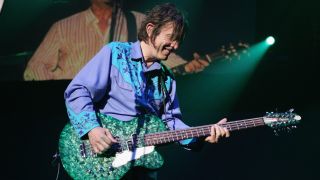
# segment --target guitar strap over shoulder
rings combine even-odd
[[[111,24],[110,31],[110,38],[109,36],[110,41],[117,41],[117,39],[115,39],[115,33],[119,33],[117,32],[115,32],[116,26],[118,23],[119,25],[121,11],[124,15],[127,22],[128,38],[127,42],[133,42],[137,41],[137,25],[136,20],[134,14],[130,11],[126,10],[122,11],[121,9],[122,5],[121,1],[120,3],[114,3],[113,7]]]
[[[112,15],[111,24],[109,36],[110,41],[114,41],[115,40],[114,37],[116,22],[117,21],[118,21],[117,17],[118,17],[119,8],[118,7],[115,3],[113,6]]]
[[[130,11],[124,11],[125,16],[127,21],[128,37],[128,42],[133,42],[137,41],[137,27],[136,20],[134,14]]]

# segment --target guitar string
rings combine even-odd
[[[191,137],[199,137],[204,136],[209,134],[210,128],[211,125],[205,125],[203,126],[193,127],[188,129],[172,131],[163,132],[148,134],[142,135],[137,137],[136,139],[136,143],[134,144],[156,144],[163,143],[185,139],[190,138],[189,135],[191,135]],[[225,124],[221,124],[221,125],[229,130],[241,129],[265,125],[264,121],[263,121],[262,117],[258,117],[260,118],[254,118],[236,121],[232,121]],[[126,145],[128,146],[128,142],[132,142],[130,137],[126,139],[120,140],[119,139],[118,143],[122,147]],[[92,150],[90,145],[89,149],[86,145],[85,148],[87,150]],[[199,130],[202,130],[202,136],[200,131],[200,133],[199,134]],[[193,134],[197,134],[197,136],[195,135]]]
[[[192,128],[183,130],[171,131],[161,133],[151,134],[146,134],[151,138],[157,138],[160,136],[158,135],[163,135],[174,134],[174,133],[178,134],[191,132],[196,132],[203,129],[204,128],[209,128],[212,126],[210,125],[206,125],[208,126],[198,127]],[[229,130],[236,129],[239,127],[253,127],[259,125],[264,125],[264,123],[262,122],[253,122],[247,123],[248,122],[244,123],[235,124],[221,125],[223,126],[229,129]]]
[[[202,126],[194,127],[189,129],[172,131],[165,132],[159,133],[148,134],[139,136],[136,140],[136,144],[141,144],[146,143],[147,145],[150,140],[154,144],[155,140],[158,144],[159,140],[161,143],[162,141],[167,142],[167,139],[170,143],[170,139],[177,140],[188,138],[190,134],[195,137],[200,137],[206,135],[202,129],[207,128],[206,133],[208,133],[207,131],[210,131],[210,126],[212,125],[204,125],[206,126]],[[243,120],[230,122],[227,124],[222,124],[220,125],[224,126],[230,130],[235,129],[241,129],[251,127],[264,125],[264,123],[260,120],[261,118],[253,118],[251,119]],[[126,145],[128,146],[127,143],[133,139],[129,138],[126,138],[128,139],[123,139],[118,141],[118,142],[121,146],[122,147]],[[86,146],[85,149],[87,150],[91,150],[91,145],[90,147]],[[200,129],[204,135],[199,135],[202,133],[198,134]],[[257,120],[258,119],[261,121],[254,122],[253,120]],[[199,136],[194,136],[193,134],[197,134]],[[160,138],[159,135],[163,135]]]
[[[202,130],[202,134],[198,131],[195,129],[191,131],[187,132],[181,132],[185,134],[163,134],[163,136],[161,137],[157,137],[151,138],[147,137],[141,137],[137,138],[136,144],[138,145],[142,143],[147,144],[145,145],[150,145],[162,143],[166,143],[168,142],[181,140],[189,138],[189,135],[192,135],[194,137],[199,137],[204,136],[209,134],[210,128],[208,125],[206,128],[208,130]],[[130,146],[126,143],[132,139],[128,138],[127,140],[121,140],[117,142],[120,144],[121,150],[122,152],[125,148],[122,147],[126,147]],[[85,150],[88,152],[92,153],[92,149],[90,145],[91,144],[89,144],[85,146]],[[247,126],[231,126],[236,128],[234,129],[240,129],[247,128]],[[261,124],[254,124],[257,125],[265,125],[260,123]],[[253,126],[252,126],[250,127],[255,127]],[[198,134],[196,135],[193,134]]]
[[[161,137],[160,137],[156,135],[150,136],[146,138],[147,141],[161,141],[163,140],[159,138],[167,139],[169,138],[174,139],[172,138],[184,139],[186,135],[188,139],[191,134],[191,138],[192,136],[199,137],[204,136],[211,133],[209,133],[210,129],[210,126],[206,126],[202,128],[196,128],[189,130],[180,130],[180,132],[165,133],[161,134],[163,136]],[[249,123],[238,125],[234,126],[236,125],[226,127],[228,130],[241,129],[264,125],[264,123],[259,123],[259,122],[257,123]],[[206,129],[205,132],[206,130],[205,134],[203,129]],[[202,134],[201,135],[201,130],[202,132]],[[194,135],[197,134],[198,136]],[[159,133],[158,135],[160,135]],[[175,133],[177,134],[174,134]]]
[[[227,128],[229,128],[229,130],[232,130],[235,126],[237,130],[237,126],[238,127],[244,126],[243,127],[259,125],[263,125],[265,124],[261,121],[261,118],[253,118],[252,119],[230,122],[226,124],[220,124],[223,126]],[[203,125],[205,126],[191,127],[193,128],[179,130],[163,132],[149,134],[145,134],[149,137],[146,138],[153,138],[151,137],[158,138],[159,138],[159,135],[166,135],[175,133],[178,134],[197,131],[200,129],[207,128],[211,126],[211,125]],[[145,135],[141,135],[143,136],[137,136],[140,137],[136,139],[140,140],[145,138]],[[128,139],[124,139],[121,141],[126,142],[132,140],[131,138],[126,138]],[[254,121],[255,119],[260,121]],[[251,120],[251,122],[249,121]],[[215,124],[211,124],[213,125]],[[176,135],[178,136],[180,135]]]
[[[219,125],[226,126],[234,126],[236,123],[236,125],[241,124],[241,121],[244,125],[244,123],[249,124],[245,122],[250,121],[254,122],[253,121],[259,122],[261,121],[262,123],[262,118],[264,117],[259,117],[257,118],[253,118],[244,120],[234,121],[229,122],[225,124],[221,124]],[[168,134],[169,133],[174,132],[178,132],[188,130],[203,128],[207,128],[206,127],[214,125],[215,124],[210,124],[212,125],[206,125],[194,127],[188,128],[190,129],[186,129],[171,131],[167,131]],[[159,132],[157,133],[147,134],[151,136],[153,135],[156,136],[159,134],[167,133],[166,132]]]
[[[207,126],[195,127],[188,129],[172,131],[157,133],[148,134],[139,136],[138,137],[136,142],[141,142],[138,140],[143,140],[145,139],[150,140],[156,138],[161,138],[160,135],[163,137],[164,138],[168,138],[163,136],[168,136],[168,135],[172,137],[178,137],[182,135],[180,134],[185,134],[198,132],[198,131],[203,129],[204,128],[208,128],[212,125],[205,125]],[[226,127],[229,131],[230,130],[241,128],[258,126],[264,125],[264,123],[262,122],[256,121],[258,122],[241,122],[241,124],[238,120],[237,123],[222,124],[222,126]],[[126,138],[128,139],[122,139],[122,142],[120,139],[120,144],[123,144],[123,142],[131,141],[132,139],[130,138]],[[174,134],[175,132],[175,136]]]

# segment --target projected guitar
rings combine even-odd
[[[212,125],[205,125],[182,130],[167,131],[166,127],[162,120],[154,116],[148,115],[141,119],[136,118],[131,121],[127,122],[120,121],[111,117],[99,114],[102,124],[108,128],[119,143],[114,144],[108,151],[102,154],[97,154],[92,151],[88,140],[83,140],[79,139],[71,124],[67,124],[64,128],[60,136],[59,145],[60,154],[63,166],[72,178],[77,179],[119,179],[131,168],[135,166],[142,166],[151,169],[155,169],[160,168],[163,164],[163,160],[161,156],[155,149],[156,145],[169,143],[195,137],[201,137],[210,135],[210,129]],[[268,113],[263,117],[234,121],[221,125],[230,131],[234,131],[267,125],[275,129],[282,128],[292,128],[300,121],[301,117],[291,111],[283,113]]]
[[[240,42],[235,45],[231,44],[228,45],[230,46],[223,46],[217,51],[213,53],[210,53],[203,56],[200,56],[200,59],[207,61],[210,65],[211,64],[214,62],[220,61],[223,60],[230,62],[235,59],[240,60],[242,54],[248,54],[247,48],[248,50],[249,46],[249,45],[245,43]],[[171,68],[172,72],[176,75],[185,75],[190,73],[185,71],[185,66],[188,63],[186,63]]]

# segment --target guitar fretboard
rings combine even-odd
[[[196,137],[210,136],[211,126],[214,124],[210,124],[212,125],[209,125],[194,127],[182,130],[176,130],[157,133],[150,134],[146,134],[144,140],[145,145],[149,146],[163,144],[173,142]],[[232,131],[250,128],[261,126],[265,125],[264,121],[262,117],[258,118],[248,119],[243,120],[235,121],[220,125],[221,126],[226,128],[230,131]]]

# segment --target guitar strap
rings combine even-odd
[[[166,73],[164,72],[166,72],[162,64],[162,67],[159,79],[160,81],[161,90],[163,95],[162,106],[162,110],[161,110],[165,115],[165,119],[164,121],[167,127],[168,128],[169,128],[167,124],[167,122],[171,121],[173,119],[167,119],[166,116],[167,111],[166,110],[166,101],[169,101],[169,106],[171,106],[171,99],[167,89],[165,85]]]
[[[161,73],[160,78],[160,83],[161,89],[163,96],[162,105],[163,105],[162,109],[163,108],[162,110],[165,115],[166,113],[166,107],[165,109],[166,101],[167,93],[168,93],[166,88],[165,85],[164,79],[163,75],[165,74]]]
[[[128,37],[128,42],[133,42],[137,41],[137,26],[135,17],[131,11],[124,11],[125,16],[127,21]]]
[[[113,6],[112,14],[111,25],[110,29],[109,38],[110,42],[115,40],[114,37],[116,22],[116,21],[120,20],[116,18],[118,17],[119,19],[118,14],[119,8],[117,3],[114,3]]]
[[[127,22],[128,38],[127,42],[133,42],[137,41],[137,27],[136,20],[134,14],[130,11],[123,11],[124,14]],[[111,24],[110,31],[110,38],[109,36],[110,41],[117,41],[117,39],[114,34],[119,32],[115,32],[116,27],[115,27],[119,22],[120,17],[118,14],[120,10],[119,9],[115,4],[113,11]]]

